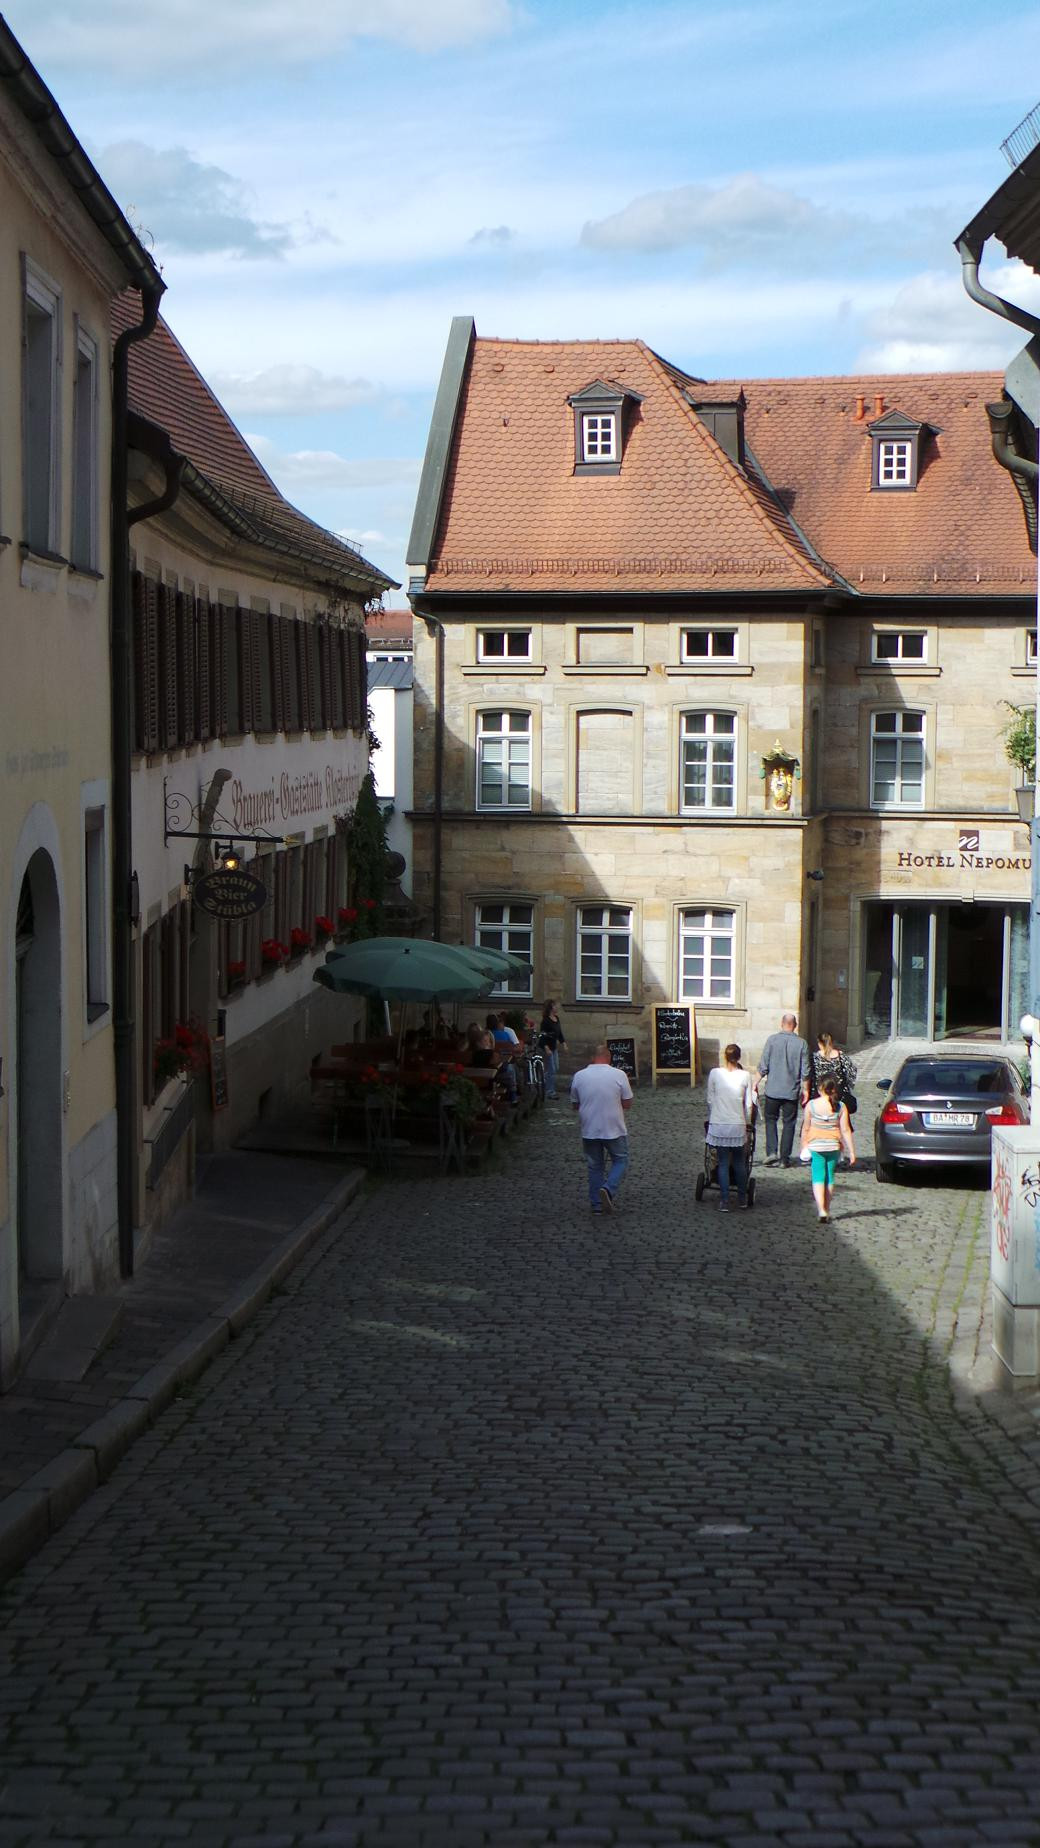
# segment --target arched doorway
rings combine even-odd
[[[16,1209],[20,1318],[23,1322],[64,1273],[63,1200],[60,900],[51,856],[41,848],[31,856],[20,888],[15,929],[16,989],[16,1055],[13,1105],[16,1129],[17,1198]]]

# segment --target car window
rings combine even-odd
[[[1006,1079],[999,1061],[923,1061],[903,1068],[894,1088],[900,1094],[936,1095],[941,1093],[982,1094],[1005,1091]]]

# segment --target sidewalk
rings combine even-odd
[[[247,1325],[271,1292],[357,1195],[365,1179],[364,1170],[325,1160],[235,1151],[202,1159],[195,1197],[157,1234],[136,1276],[105,1297],[67,1298],[53,1326],[8,1393],[0,1397],[0,1582],[21,1565],[111,1472],[121,1456],[173,1398]]]

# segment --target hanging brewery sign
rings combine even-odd
[[[224,868],[198,876],[192,886],[192,900],[201,910],[223,921],[237,922],[261,911],[266,903],[268,895],[266,886],[251,874],[240,869],[231,870]]]

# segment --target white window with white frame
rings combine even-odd
[[[530,903],[504,901],[493,903],[479,903],[475,909],[475,940],[478,948],[487,948],[518,956],[533,965],[533,938],[534,906]],[[529,974],[511,973],[490,991],[496,996],[522,998],[530,998],[532,994],[533,971]]]
[[[924,664],[927,659],[927,630],[876,630],[872,636],[872,659],[877,662],[883,662]]]
[[[735,978],[736,913],[726,909],[693,909],[680,913],[680,995],[683,1000],[720,1005],[732,1005],[736,999]]]
[[[617,416],[615,412],[597,413],[586,412],[581,415],[582,459],[589,463],[613,461],[617,459]]]
[[[579,1000],[607,999],[628,1001],[631,997],[632,948],[632,910],[628,907],[595,905],[579,907],[577,921],[577,996]]]
[[[523,711],[492,711],[479,714],[477,728],[477,806],[481,809],[529,809],[531,805],[531,714]]]
[[[98,352],[96,342],[78,325],[76,337],[76,366],[73,393],[72,509],[70,549],[70,560],[73,566],[84,571],[96,571],[98,560]]]
[[[685,629],[682,633],[681,656],[683,663],[734,661],[738,660],[738,630],[734,627]]]
[[[872,715],[870,773],[872,807],[922,808],[924,804],[925,756],[925,713],[897,710],[876,712]]]
[[[1038,658],[1037,645],[1037,627],[1028,627],[1025,633],[1025,658],[1027,666],[1036,667]]]
[[[34,553],[57,555],[60,548],[60,422],[61,300],[59,293],[27,260],[24,267],[23,334],[23,511],[25,544]]]
[[[87,1019],[92,1022],[108,1011],[109,1000],[107,937],[107,868],[105,814],[104,808],[89,808],[84,813],[84,937]]]
[[[879,439],[877,461],[877,484],[879,488],[908,487],[912,485],[913,473],[913,446],[911,440],[903,439],[896,440]]]
[[[478,631],[477,642],[477,655],[480,662],[490,664],[508,664],[531,661],[532,655],[532,633],[530,629],[483,629]]]
[[[733,812],[735,808],[737,721],[733,713],[709,711],[683,713],[681,724],[681,808],[684,813],[715,812]]]

